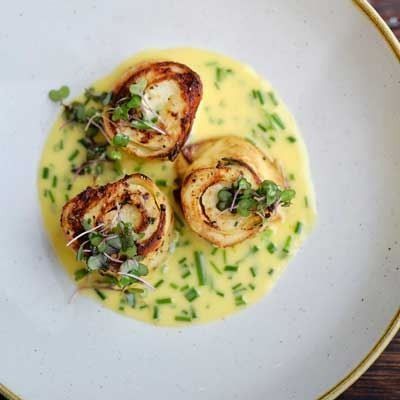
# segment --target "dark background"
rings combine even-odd
[[[343,394],[337,399],[341,400],[400,400],[400,332],[385,351],[361,378]],[[392,29],[400,40],[400,0],[369,0]],[[0,400],[5,398],[0,395]]]

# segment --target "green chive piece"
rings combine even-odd
[[[309,206],[308,198],[306,195],[304,198],[304,203],[306,208],[310,207]]]
[[[159,318],[159,310],[158,306],[154,306],[153,311],[152,318],[155,320]]]
[[[175,283],[170,283],[169,286],[174,289],[178,289],[180,287]]]
[[[57,176],[53,176],[52,185],[53,188],[56,188],[57,186],[58,179]]]
[[[263,95],[260,90],[258,90],[256,91],[257,97],[261,105],[265,105],[263,104],[265,103]]]
[[[269,276],[273,275],[274,271],[273,267],[272,269],[271,267],[268,271],[268,275],[271,275]]]
[[[86,269],[80,269],[76,271],[75,270],[74,275],[75,281],[78,281],[85,277],[88,273],[88,270]]]
[[[53,194],[51,190],[49,188],[47,191],[47,195],[48,195],[52,203],[55,203],[55,199]]]
[[[48,167],[44,167],[42,171],[42,177],[43,179],[47,179],[49,176],[49,169]]]
[[[292,236],[288,236],[286,240],[283,248],[283,252],[285,253],[289,253],[292,240]]]
[[[194,308],[192,306],[190,310],[191,311],[191,315],[193,319],[197,318],[197,314]]]
[[[180,288],[180,291],[184,291],[189,288],[189,285],[187,284],[185,285]]]
[[[278,102],[275,96],[274,92],[270,91],[269,93],[268,91],[268,95],[271,101],[274,106],[278,106]]]
[[[224,297],[224,293],[220,291],[217,290],[216,293],[218,296],[223,297]]]
[[[175,320],[177,321],[184,322],[191,322],[191,317],[189,316],[175,316]]]
[[[251,283],[247,286],[249,286],[251,290],[255,290],[255,285]]]
[[[270,134],[269,139],[273,142],[277,141],[276,140],[275,136],[271,135]]]
[[[163,187],[167,187],[167,181],[163,179],[158,179],[155,181],[157,186]]]
[[[182,279],[184,279],[191,275],[191,274],[190,270],[187,269],[181,276]]]
[[[225,248],[223,251],[223,261],[225,265],[227,262],[227,253]]]
[[[276,252],[277,248],[273,242],[270,242],[267,247],[267,249],[270,254],[274,254]]]
[[[184,295],[186,299],[190,302],[194,301],[195,299],[199,297],[199,294],[196,289],[192,287]]]
[[[239,283],[235,285],[232,287],[232,290],[235,290],[241,287],[242,285],[242,283]]]
[[[294,231],[295,234],[300,234],[302,231],[302,226],[303,226],[301,221],[298,221],[296,224]]]
[[[94,290],[101,300],[103,301],[107,298],[105,294],[101,291],[99,289],[95,288]]]
[[[238,265],[225,265],[224,270],[224,271],[233,272],[237,272],[238,268],[239,268]]]
[[[257,125],[263,132],[267,132],[267,128],[265,126],[260,123],[257,124]]]
[[[217,247],[214,247],[212,251],[211,250],[211,255],[215,255],[217,253],[218,249]]]
[[[77,149],[76,149],[69,155],[68,159],[69,161],[73,161],[78,155],[79,154],[79,150]]]
[[[140,309],[148,308],[148,305],[146,304],[142,304],[144,305],[139,306],[139,310]]]
[[[167,298],[162,298],[156,299],[156,303],[160,305],[163,304],[170,304],[172,303],[172,299],[169,297]]]
[[[213,261],[210,261],[210,263],[214,270],[219,274],[223,273],[222,272],[218,267]]]
[[[270,116],[272,120],[279,128],[283,130],[285,129],[285,125],[277,113],[272,113]]]
[[[292,173],[290,173],[289,176],[288,176],[291,181],[294,181],[295,179],[295,175]]]
[[[244,298],[242,297],[244,296],[237,296],[239,297],[235,297],[235,305],[238,306],[245,305],[247,304]]]
[[[253,277],[256,277],[257,273],[257,271],[255,267],[250,267],[250,272]]]
[[[177,262],[180,264],[184,263],[187,259],[188,258],[184,257],[182,258]]]
[[[288,136],[287,139],[290,143],[294,143],[298,140],[296,138],[292,136]]]
[[[164,280],[162,279],[161,279],[153,285],[155,286],[153,287],[157,288],[163,284]]]
[[[200,251],[195,251],[194,254],[197,275],[199,286],[204,286],[206,282],[206,277],[205,262],[203,253]]]

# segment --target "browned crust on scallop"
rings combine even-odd
[[[103,220],[104,215],[115,207],[115,201],[114,196],[117,195],[119,201],[128,201],[132,193],[129,192],[129,184],[133,183],[137,185],[141,185],[150,191],[152,187],[159,192],[158,189],[150,178],[145,175],[137,173],[126,176],[118,181],[101,186],[89,187],[67,202],[63,207],[60,219],[61,226],[68,240],[70,240],[84,231],[82,224],[84,216],[100,201],[105,201],[100,211],[96,215],[96,220],[94,226],[100,224]],[[164,244],[165,241],[169,242],[172,224],[172,215],[165,197],[157,196],[155,191],[159,213],[159,217],[158,226],[151,236],[144,241],[139,241],[137,244],[138,255],[145,256],[160,249]],[[143,211],[143,218],[137,233],[144,231],[148,225],[149,221],[145,214],[147,210],[140,210],[142,216]],[[81,241],[79,239],[71,245],[76,250],[78,249]]]
[[[149,155],[145,158],[154,159],[152,158],[168,159],[172,161],[177,157],[188,138],[192,127],[197,109],[202,98],[202,83],[199,75],[184,64],[168,61],[144,63],[125,73],[116,84],[113,90],[113,100],[111,106],[115,105],[118,100],[129,95],[129,86],[150,72],[156,77],[148,84],[154,84],[166,80],[173,80],[177,82],[180,88],[180,93],[186,104],[186,109],[183,116],[180,120],[180,134],[173,147],[169,148],[154,155]],[[110,121],[110,114],[106,109],[103,115],[104,125],[107,136],[111,139],[116,135],[116,128]],[[146,136],[148,140],[159,133],[149,130]],[[175,67],[179,71],[174,71]]]

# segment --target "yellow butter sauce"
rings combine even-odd
[[[80,291],[96,298],[106,306],[125,315],[156,325],[171,326],[203,322],[219,319],[242,309],[260,299],[274,284],[291,258],[312,229],[316,215],[314,194],[309,172],[306,148],[293,118],[269,83],[259,76],[249,67],[228,57],[207,51],[188,48],[145,51],[125,61],[109,75],[90,85],[98,91],[109,91],[124,71],[140,62],[150,60],[170,60],[186,64],[200,75],[203,85],[203,98],[195,119],[190,141],[225,135],[235,135],[246,137],[279,162],[291,186],[297,193],[291,207],[285,208],[283,220],[257,236],[226,250],[217,249],[176,221],[176,241],[166,262],[145,278],[158,288],[138,296],[135,308],[121,303],[121,293],[101,289],[103,300],[92,290],[88,289]],[[70,164],[78,165],[84,160],[85,150],[77,141],[84,135],[81,128],[65,126],[61,116],[55,123],[44,147],[40,166],[38,184],[41,206],[45,227],[56,254],[70,276],[84,265],[75,259],[75,254],[68,248],[59,223],[60,211],[65,201],[93,184],[93,176],[79,176],[74,180]],[[176,176],[173,163],[166,161],[147,161],[124,155],[122,162],[123,173],[141,172],[153,178],[167,195],[179,216],[179,210],[172,193]],[[195,251],[203,253],[206,270],[206,284],[200,287],[195,264]],[[97,180],[98,185],[121,178],[111,167],[107,167]],[[199,296],[189,301],[194,288]],[[162,304],[164,298],[171,298],[171,303]],[[229,266],[237,266],[237,271],[232,271]],[[84,280],[78,283],[84,286]]]

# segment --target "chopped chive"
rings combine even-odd
[[[199,285],[200,286],[204,286],[206,282],[205,262],[203,253],[199,251],[195,251],[194,254],[196,268]]]
[[[267,128],[263,125],[260,123],[258,123],[257,126],[264,132],[268,131],[267,130]]]
[[[271,267],[268,271],[268,275],[271,275],[269,276],[273,275],[274,271],[273,267],[272,269]]]
[[[223,297],[224,297],[224,293],[220,291],[217,290],[216,293],[218,296]]]
[[[178,289],[180,287],[175,283],[170,283],[169,286],[174,289]]]
[[[73,161],[78,155],[79,154],[79,150],[77,149],[76,149],[69,155],[68,159],[69,161]]]
[[[191,322],[191,317],[189,316],[175,316],[175,320],[177,321],[184,322]]]
[[[273,242],[270,242],[267,247],[267,249],[270,254],[274,254],[276,252],[277,248]]]
[[[170,304],[172,303],[172,299],[169,297],[167,298],[162,298],[156,299],[156,303],[160,305],[163,304]]]
[[[198,317],[197,316],[195,309],[192,307],[191,308],[191,315],[193,319]]]
[[[64,146],[64,143],[62,139],[57,143],[55,144],[53,148],[55,150],[53,151],[58,151],[63,150]]]
[[[255,100],[257,97],[257,93],[255,89],[252,90],[252,95]]]
[[[288,236],[286,240],[283,248],[283,252],[285,253],[289,253],[292,240],[292,236]]]
[[[67,203],[70,199],[70,198],[68,194],[65,194],[64,198],[65,196],[65,200]]]
[[[269,135],[269,139],[273,142],[277,141],[276,140],[275,136],[271,135],[270,137]]]
[[[226,265],[227,261],[227,253],[225,248],[223,251],[223,261]]]
[[[180,229],[184,228],[185,224],[184,223],[177,213],[175,211],[174,213],[174,219],[178,224],[179,225],[180,225],[179,229]]]
[[[52,183],[52,187],[54,188],[58,187],[57,186],[58,179],[57,176],[53,176]]]
[[[167,187],[167,181],[163,179],[158,179],[155,181],[157,186],[166,187]]]
[[[287,139],[290,143],[295,143],[297,139],[296,138],[292,136],[288,136]]]
[[[264,103],[264,99],[263,95],[260,90],[257,90],[256,93],[258,99],[261,105],[264,105],[265,101]]]
[[[214,270],[219,274],[223,273],[221,271],[213,261],[210,261],[210,263]]]
[[[146,304],[142,304],[144,305],[139,306],[139,310],[140,309],[148,308],[148,305]]]
[[[43,179],[47,179],[49,175],[49,169],[48,167],[44,167],[42,171],[42,177]]]
[[[257,273],[256,268],[254,267],[250,267],[250,272],[253,277],[256,277]]]
[[[76,281],[78,281],[80,280],[88,274],[88,270],[86,269],[80,269],[74,272],[74,277]]]
[[[184,263],[187,259],[188,258],[184,257],[182,258],[177,262],[180,264]]]
[[[163,284],[164,280],[162,279],[161,279],[153,285],[155,286],[153,287],[157,288]]]
[[[180,288],[180,291],[183,291],[189,288],[189,285],[187,284],[183,286]]]
[[[239,283],[235,285],[232,287],[232,290],[235,290],[241,287],[242,285],[242,283]]]
[[[159,317],[159,310],[158,306],[154,306],[153,311],[152,318],[154,319],[158,319]]]
[[[301,221],[298,221],[296,224],[294,231],[294,233],[299,234],[300,234],[302,230],[302,226],[303,226]]]
[[[211,255],[215,255],[217,253],[218,249],[217,247],[214,247],[212,251],[211,250]]]
[[[99,289],[95,288],[94,290],[101,300],[104,301],[106,299],[106,295],[101,291]]]
[[[255,290],[255,285],[252,283],[251,283],[247,286],[249,286],[251,290]]]
[[[292,173],[290,173],[288,177],[289,177],[290,180],[294,181],[295,179],[295,175]]]
[[[191,275],[191,274],[190,270],[187,269],[181,276],[182,279],[184,279]]]
[[[304,198],[304,203],[306,208],[310,207],[309,206],[308,198],[306,195]]]
[[[225,271],[233,272],[237,272],[238,268],[238,265],[225,265],[224,270]]]
[[[278,102],[275,96],[274,92],[270,91],[269,93],[268,91],[268,95],[273,105],[276,106],[278,105]]]
[[[237,306],[246,305],[246,301],[244,300],[243,296],[237,296],[239,297],[235,297],[235,305]]]
[[[199,298],[199,294],[196,289],[192,287],[184,294],[185,298],[190,302],[194,301],[198,296]]]
[[[51,190],[49,189],[45,191],[47,192],[47,194],[49,197],[52,203],[55,203],[55,199],[53,194]]]
[[[182,310],[182,314],[187,315],[189,315],[189,312],[186,310]]]
[[[285,129],[285,125],[277,113],[272,113],[270,116],[272,120],[279,128],[283,130]]]

